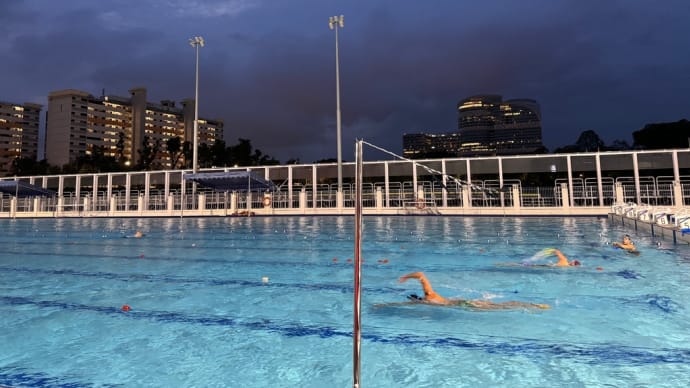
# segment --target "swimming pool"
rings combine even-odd
[[[0,345],[0,385],[51,387],[133,386],[170,387],[343,387],[352,385],[352,298],[353,217],[259,217],[235,218],[0,220]],[[361,383],[367,387],[687,386],[690,382],[690,248],[631,234],[642,254],[636,258],[608,245],[629,231],[600,218],[364,217],[363,237]],[[404,301],[407,294],[422,292],[417,282],[397,283],[398,276],[417,270],[424,271],[438,293],[448,297],[481,298],[548,303],[553,309],[535,312],[521,310],[481,312],[422,305],[375,308],[375,304]],[[558,247],[570,258],[582,261],[580,268],[543,269],[498,266],[503,262],[520,262],[545,247]],[[145,232],[145,238],[129,238],[137,229]]]

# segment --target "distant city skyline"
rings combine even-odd
[[[200,49],[199,115],[224,120],[227,144],[247,137],[257,149],[284,162],[295,157],[306,163],[336,157],[335,36],[328,26],[328,17],[345,14],[346,25],[339,34],[343,149],[343,159],[352,161],[354,139],[361,138],[397,153],[402,151],[402,134],[418,132],[453,132],[457,123],[456,103],[470,95],[489,94],[537,100],[541,106],[543,141],[548,150],[574,143],[581,132],[593,129],[607,144],[619,139],[632,143],[631,133],[649,124],[689,118],[687,98],[690,93],[690,35],[684,19],[690,12],[690,3],[680,0],[658,2],[638,0],[601,2],[549,1],[472,3],[443,0],[429,4],[385,0],[344,4],[332,0],[258,1],[236,0],[193,2],[178,0],[125,1],[104,3],[83,0],[65,1],[14,1],[0,15],[0,75],[0,100],[18,103],[31,102],[47,106],[47,95],[54,90],[76,89],[98,94],[126,95],[131,86],[148,88],[152,102],[167,99],[180,101],[194,96],[194,50],[187,44],[190,37],[203,36],[207,45]]]

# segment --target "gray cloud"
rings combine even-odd
[[[664,1],[663,8],[650,1],[610,1],[597,3],[577,1],[494,2],[472,6],[464,2],[440,0],[432,3],[382,1],[340,5],[333,1],[300,0],[288,2],[213,1],[196,4],[177,1],[122,1],[105,4],[79,0],[55,6],[52,2],[17,2],[6,12],[0,13],[0,52],[6,60],[0,63],[0,74],[11,74],[0,96],[2,100],[44,102],[49,91],[70,88],[124,95],[131,86],[147,86],[150,100],[190,98],[194,90],[194,53],[186,39],[202,34],[208,43],[200,52],[200,111],[202,116],[225,119],[228,144],[245,137],[264,152],[280,159],[299,158],[304,162],[335,157],[335,84],[334,33],[326,26],[329,15],[346,14],[345,27],[340,34],[344,158],[351,159],[354,138],[363,138],[400,154],[403,133],[430,131],[446,132],[456,130],[456,103],[473,94],[496,93],[508,98],[535,98],[542,106],[544,139],[550,149],[574,142],[581,131],[594,128],[607,142],[619,138],[631,141],[630,133],[653,121],[673,121],[687,117],[686,97],[690,88],[689,36],[684,19],[690,8],[683,0]]]

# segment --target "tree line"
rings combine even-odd
[[[648,124],[643,128],[632,133],[633,139],[633,144],[629,145],[625,140],[614,140],[611,144],[607,145],[594,130],[590,130],[583,131],[579,136],[575,144],[565,146],[556,149],[553,153],[565,153],[630,150],[650,150],[657,149],[690,148],[690,121],[683,119],[676,122],[666,123],[658,123]]]
[[[163,142],[159,140],[151,142],[147,136],[143,141],[143,147],[139,152],[139,163],[135,165],[127,165],[124,153],[124,137],[117,142],[117,156],[106,155],[104,147],[95,146],[90,154],[81,156],[69,163],[62,166],[49,165],[46,159],[39,161],[29,158],[17,158],[12,163],[10,175],[23,176],[86,173],[120,172],[164,169],[159,161],[161,157],[167,156],[171,163],[172,169],[192,169],[193,155],[193,145],[179,137],[172,137]],[[227,146],[223,140],[217,140],[212,145],[200,144],[197,151],[198,168],[238,166],[276,165],[281,163],[272,157],[253,147],[249,139],[240,138],[236,144]],[[291,160],[293,164],[299,161]],[[161,146],[165,143],[165,149]]]
[[[81,156],[74,161],[63,166],[49,165],[46,160],[36,161],[29,158],[18,158],[13,161],[10,174],[18,176],[134,171],[163,169],[157,161],[167,153],[173,169],[192,169],[193,152],[191,143],[179,137],[168,138],[163,149],[160,140],[152,142],[147,138],[144,139],[144,147],[139,151],[140,159],[139,164],[132,166],[127,165],[124,155],[124,139],[122,135],[117,143],[118,157],[107,156],[102,147],[94,147],[90,155]],[[554,153],[571,153],[604,151],[685,148],[690,148],[690,122],[685,119],[676,122],[647,124],[644,128],[633,132],[633,144],[629,145],[625,140],[616,140],[607,145],[594,130],[586,130],[581,133],[575,143],[554,149]],[[203,144],[199,146],[197,158],[199,168],[236,166],[241,167],[281,164],[278,160],[253,147],[250,140],[240,138],[236,144],[228,146],[220,139],[211,145]],[[442,157],[454,157],[446,154],[432,155],[424,154],[423,158]],[[319,163],[335,162],[335,159],[324,159],[314,162]],[[286,164],[298,164],[300,159],[289,159]],[[545,147],[542,153],[549,153]]]

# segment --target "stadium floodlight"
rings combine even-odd
[[[199,48],[204,47],[205,43],[203,37],[197,36],[188,40],[190,44],[194,49],[195,47],[196,55],[195,87],[195,96],[194,105],[195,109],[194,116],[193,141],[193,173],[196,174],[198,169],[198,115],[199,83]]]
[[[338,193],[342,193],[342,161],[341,120],[340,97],[339,63],[338,31],[339,29],[344,27],[344,15],[336,16],[329,17],[329,28],[335,31],[336,66],[336,114],[337,136],[337,159]]]

